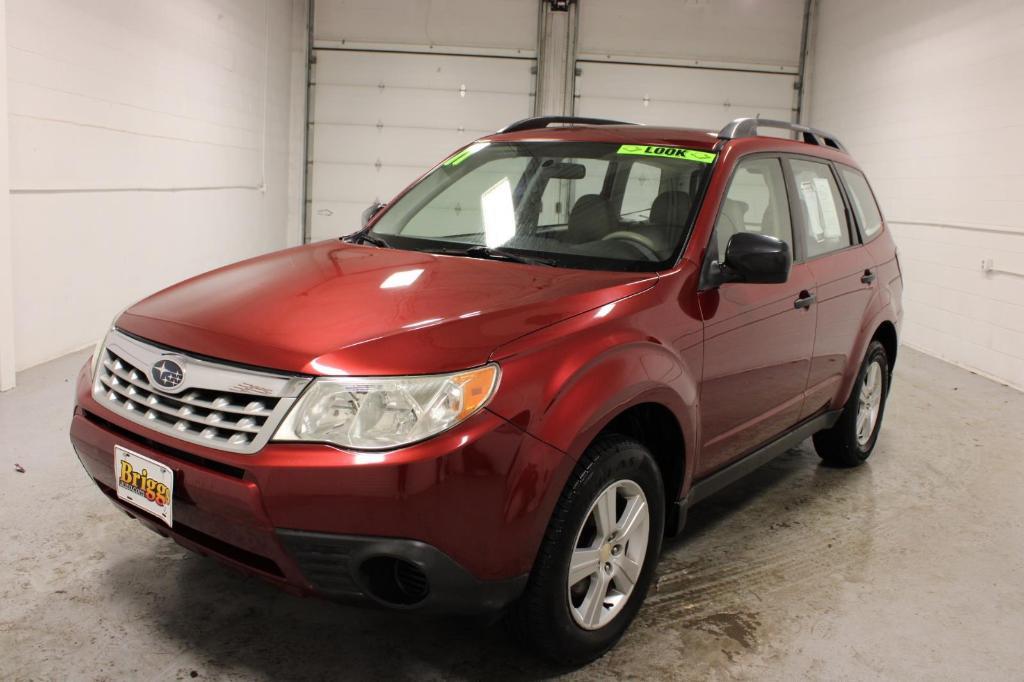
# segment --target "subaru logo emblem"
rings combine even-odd
[[[184,367],[178,362],[166,357],[161,359],[152,366],[151,371],[151,375],[153,380],[158,387],[168,391],[172,391],[181,387],[184,380]]]

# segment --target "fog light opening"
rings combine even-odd
[[[372,596],[384,603],[397,606],[412,606],[423,601],[429,593],[429,581],[422,569],[408,561],[393,557],[379,556],[368,559],[361,564],[359,569],[363,584]]]

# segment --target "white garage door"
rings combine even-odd
[[[578,64],[581,74],[576,81],[575,114],[615,118],[649,124],[718,129],[731,120],[745,115],[793,121],[794,87],[799,63],[804,0],[774,0],[765,3],[748,0],[629,0],[587,0],[581,3]]]
[[[360,213],[375,200],[385,202],[458,146],[533,113],[534,59],[326,49],[317,49],[312,98],[309,206],[311,240],[347,235],[360,227]]]
[[[717,130],[734,118],[749,116],[793,121],[795,75],[731,70],[614,63],[580,62],[576,85],[576,114],[582,116],[598,116],[648,124],[703,128]]]

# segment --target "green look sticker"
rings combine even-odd
[[[620,154],[678,158],[703,163],[713,163],[716,157],[716,153],[658,145],[645,145],[625,144],[620,146],[617,153]]]
[[[483,143],[476,143],[467,147],[446,160],[440,165],[445,166],[457,166],[467,159],[473,154],[489,145],[484,141]]]

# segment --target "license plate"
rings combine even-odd
[[[173,470],[168,466],[120,446],[115,445],[114,473],[117,482],[116,489],[118,498],[163,520],[168,526],[172,526]]]

